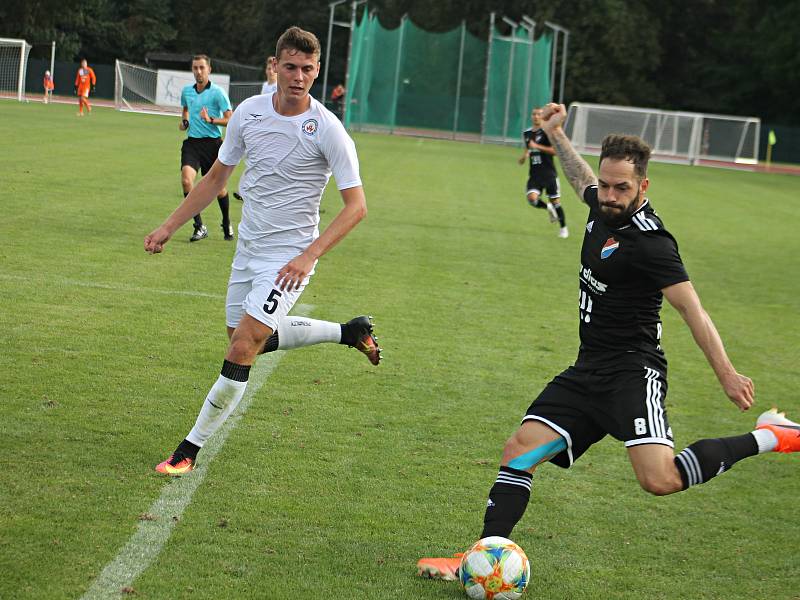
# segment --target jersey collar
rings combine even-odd
[[[209,79],[206,85],[202,90],[198,90],[197,85],[199,84],[195,83],[193,87],[198,94],[199,94],[206,90],[210,88],[212,83],[210,79]]]

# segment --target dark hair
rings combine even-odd
[[[292,50],[301,52],[308,54],[316,55],[318,61],[321,57],[321,46],[319,41],[315,35],[298,27],[294,26],[286,30],[280,37],[277,42],[276,49],[276,57],[280,58],[282,50]]]
[[[199,60],[205,60],[205,61],[210,68],[211,66],[211,59],[205,54],[197,54],[192,56],[192,62]]]
[[[633,163],[636,175],[641,179],[646,178],[648,162],[651,154],[651,148],[646,142],[637,136],[632,135],[610,134],[603,139],[599,162],[601,163],[606,157],[615,160],[626,160]]]
[[[272,56],[268,56],[265,61],[265,66],[269,65],[272,59],[276,58],[277,57],[270,55]]]

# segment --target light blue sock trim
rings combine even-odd
[[[520,470],[525,470],[537,465],[544,459],[555,455],[567,448],[566,440],[562,437],[534,449],[511,460],[508,465],[509,467]]]

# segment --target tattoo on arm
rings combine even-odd
[[[583,193],[588,186],[597,184],[597,178],[591,168],[572,146],[563,129],[559,129],[550,135],[551,142],[561,162],[562,168],[569,182],[579,197],[583,200]]]

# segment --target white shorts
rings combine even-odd
[[[245,313],[261,322],[276,332],[279,318],[286,316],[298,299],[308,283],[314,271],[308,274],[299,289],[291,291],[281,290],[274,282],[280,270],[292,257],[275,260],[269,260],[247,256],[237,251],[233,260],[226,298],[226,323],[228,327],[236,328]]]

